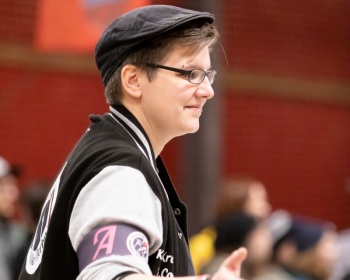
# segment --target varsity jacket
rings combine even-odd
[[[70,223],[77,210],[74,209],[76,202],[89,186],[93,190],[95,180],[111,167],[116,166],[126,170],[131,170],[139,172],[161,205],[162,242],[154,252],[150,252],[150,256],[146,260],[152,274],[166,277],[194,275],[194,271],[188,247],[187,230],[186,206],[180,200],[160,156],[156,160],[146,134],[134,116],[122,106],[111,108],[113,113],[107,113],[103,115],[90,115],[91,124],[69,155],[48,196],[42,210],[40,221],[26,259],[23,265],[19,280],[32,280],[36,279],[47,280],[72,280],[77,278],[82,266],[78,257],[79,251],[69,235],[72,226]],[[123,185],[115,185],[112,189],[123,188]],[[91,209],[92,214],[100,209]]]

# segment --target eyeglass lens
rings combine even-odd
[[[214,81],[216,72],[215,71],[211,71],[207,72],[203,70],[197,69],[194,70],[193,69],[189,77],[189,81],[192,83],[198,83],[198,84],[202,82],[205,78],[207,75],[210,84],[212,84]]]

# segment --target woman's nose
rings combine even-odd
[[[207,99],[211,99],[214,95],[214,92],[213,88],[208,79],[208,77],[205,77],[205,78],[201,84],[200,85],[197,91],[197,94],[199,94]]]

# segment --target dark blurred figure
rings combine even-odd
[[[328,222],[317,221],[308,217],[290,215],[287,211],[277,211],[271,215],[271,229],[275,239],[273,250],[272,266],[270,272],[261,277],[254,278],[254,280],[327,280],[333,268],[338,255],[337,245],[336,247],[337,234],[334,225]]]
[[[238,175],[225,180],[219,190],[216,206],[216,222],[230,217],[233,213],[246,213],[255,219],[259,220],[264,219],[269,216],[271,209],[266,188],[259,180],[250,176]],[[190,238],[190,249],[196,274],[201,272],[203,267],[207,265],[210,260],[215,256],[215,248],[214,244],[217,232],[214,225],[209,225],[203,229],[198,233]]]
[[[215,243],[215,255],[207,265],[203,269],[201,273],[211,274],[215,272],[222,261],[233,251],[243,246],[248,249],[248,255],[241,267],[241,276],[245,279],[250,279],[255,276],[259,275],[264,272],[266,265],[271,258],[272,250],[272,235],[264,220],[260,220],[250,214],[243,212],[236,212],[218,221],[215,227],[217,233]]]
[[[21,269],[33,237],[35,233],[36,227],[39,221],[42,207],[52,184],[50,180],[38,179],[28,184],[20,195],[19,202],[19,212],[22,223],[26,230],[26,236],[25,241],[15,257],[14,271],[15,279],[18,279]]]
[[[25,230],[19,222],[15,219],[19,195],[18,180],[20,169],[10,164],[7,160],[0,156],[0,280],[8,280],[17,279],[14,271],[16,264],[16,257],[26,240]]]

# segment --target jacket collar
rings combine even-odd
[[[148,159],[154,168],[154,169],[158,171],[156,166],[156,162],[154,152],[149,139],[145,131],[133,114],[129,111],[122,105],[112,105],[110,107],[111,115],[124,127],[134,140],[140,149],[145,155]]]

